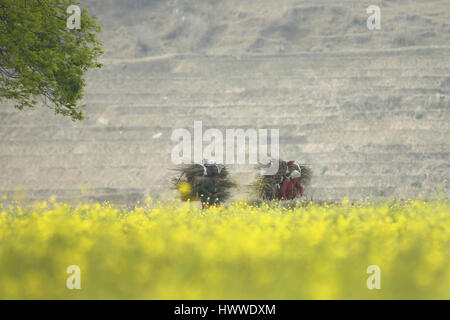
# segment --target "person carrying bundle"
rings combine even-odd
[[[312,175],[312,170],[307,164],[301,164],[297,161],[284,161],[280,159],[272,161],[279,161],[278,171],[272,175],[260,175],[255,182],[250,185],[254,190],[258,198],[263,201],[284,200],[293,200],[299,196],[304,196],[304,188],[308,186],[310,183]],[[256,166],[256,168],[259,172],[262,168],[270,167],[270,163],[266,164],[261,164]]]
[[[192,200],[200,200],[202,204],[202,209],[214,206],[218,206],[225,201],[231,196],[231,191],[236,185],[230,177],[227,168],[221,164],[217,164],[215,160],[211,159],[204,159],[201,164],[187,164],[178,166],[175,170],[179,172],[179,176],[172,179],[172,188],[179,192],[181,200],[185,201]]]

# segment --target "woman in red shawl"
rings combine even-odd
[[[282,200],[292,200],[296,198],[297,194],[303,195],[304,191],[304,190],[299,181],[301,176],[300,172],[296,170],[290,174],[290,176],[285,178],[281,186],[279,195],[279,199]]]

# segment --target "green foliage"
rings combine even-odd
[[[78,1],[66,0],[0,0],[0,101],[4,99],[13,100],[16,108],[33,107],[37,104],[39,98],[48,106],[54,109],[56,114],[60,114],[71,117],[74,121],[83,119],[83,115],[81,101],[85,84],[83,76],[88,69],[102,67],[97,60],[103,52],[99,41],[95,37],[101,30],[96,17],[90,17],[86,8],[81,13],[81,28],[71,30],[67,29],[67,20],[70,15],[66,11],[70,5],[79,5]]]

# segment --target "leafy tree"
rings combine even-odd
[[[80,29],[69,29],[67,21],[73,13],[66,13],[69,5],[80,5],[78,1],[64,0],[0,0],[0,103],[3,99],[14,100],[16,108],[21,110],[25,107],[34,107],[40,100],[49,107],[54,109],[56,114],[60,114],[71,117],[74,121],[83,119],[82,105],[80,105],[85,85],[84,75],[88,69],[101,67],[98,58],[103,54],[100,42],[95,38],[101,30],[96,17],[89,17],[86,8],[80,13]]]

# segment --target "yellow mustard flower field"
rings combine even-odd
[[[258,206],[237,202],[224,207],[201,211],[195,204],[176,202],[152,203],[151,199],[130,210],[107,204],[92,204],[73,207],[52,200],[31,206],[0,205],[0,299],[222,299],[450,299],[450,203],[446,201],[425,202],[419,199],[402,202],[390,201],[374,204],[363,203],[351,204],[346,200],[338,204],[304,204],[291,209],[275,204]],[[73,274],[69,266],[78,266],[80,288],[69,289],[68,279]],[[368,289],[368,280],[371,274],[369,266],[376,266],[379,272],[378,288]]]

